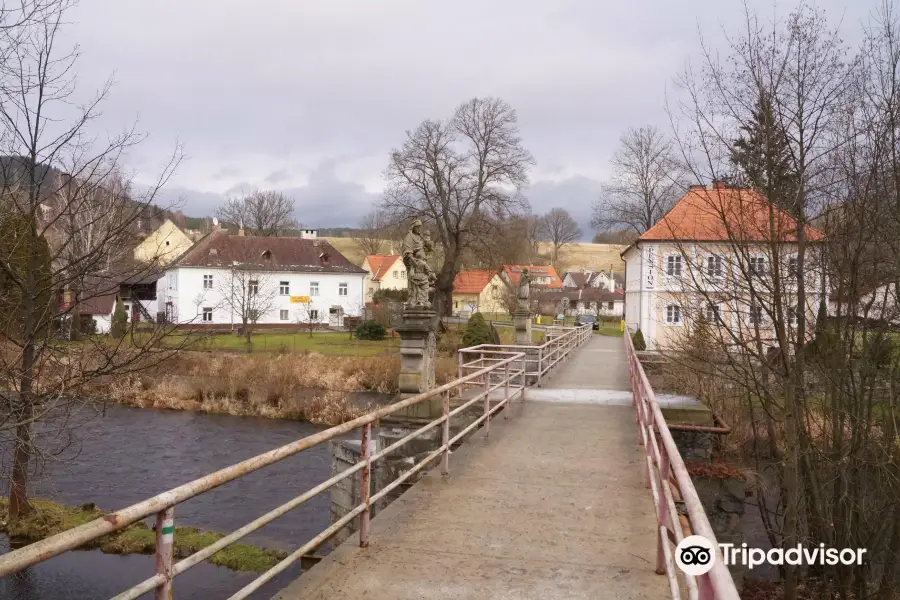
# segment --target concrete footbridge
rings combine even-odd
[[[138,598],[151,591],[158,598],[178,597],[176,576],[322,492],[345,498],[329,527],[311,540],[299,540],[293,553],[230,598],[248,598],[278,574],[290,570],[299,576],[276,596],[276,600],[661,599],[666,598],[739,599],[731,575],[719,559],[707,573],[693,578],[676,566],[676,545],[687,535],[700,534],[715,544],[715,538],[653,390],[627,334],[624,338],[593,334],[589,327],[548,327],[546,341],[540,346],[478,346],[460,351],[458,379],[386,406],[354,420],[236,464],[94,521],[0,557],[0,576],[12,573],[153,515],[157,524],[156,572],[115,598]],[[334,476],[189,557],[173,562],[171,532],[176,504],[322,443],[337,444],[356,431],[358,455],[332,465]],[[311,559],[315,551],[335,538],[340,542],[320,560]]]

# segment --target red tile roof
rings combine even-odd
[[[786,242],[796,241],[796,220],[786,212],[774,206],[761,194],[754,189],[718,186],[707,188],[703,186],[692,186],[687,192],[662,219],[638,238],[642,241],[667,241],[671,240],[686,241],[765,241],[774,239]],[[807,225],[805,237],[812,242],[820,240],[824,237],[819,230]],[[770,206],[772,210],[773,222],[770,230]]]
[[[562,281],[554,267],[550,265],[503,265],[503,269],[513,285],[517,286],[521,277],[523,270],[527,269],[532,280],[537,277],[550,277],[550,284],[533,284],[548,288],[562,288]]]
[[[470,270],[457,273],[453,283],[453,292],[464,294],[480,294],[497,272],[490,270]]]
[[[352,263],[327,242],[320,240],[310,240],[292,237],[264,237],[232,235],[225,231],[215,231],[202,239],[184,253],[171,267],[208,267],[229,268],[237,264],[249,266],[263,271],[302,272],[316,273],[321,272],[366,273],[363,269]]]
[[[399,255],[367,255],[366,260],[371,270],[371,277],[373,281],[380,281],[382,278],[400,257]]]

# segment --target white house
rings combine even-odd
[[[265,325],[313,323],[342,327],[344,316],[361,316],[364,304],[364,281],[366,271],[353,264],[324,240],[290,237],[252,237],[216,230],[199,241],[170,266],[157,283],[157,302],[167,321],[171,323],[239,327],[245,314],[257,323]]]
[[[583,289],[592,288],[603,289],[613,292],[621,288],[621,279],[612,272],[583,270],[579,271],[570,271],[565,274],[562,285],[567,289]]]
[[[783,287],[782,308],[793,331],[802,316],[810,324],[814,322],[819,305],[825,298],[827,281],[817,265],[823,236],[818,230],[806,225],[805,237],[809,243],[806,252],[806,273],[797,273],[796,221],[754,190],[730,187],[716,181],[711,188],[693,185],[665,216],[621,253],[626,264],[625,319],[630,331],[640,329],[649,348],[663,348],[677,344],[693,320],[700,318],[716,327],[728,327],[737,340],[759,335],[765,342],[772,334],[772,315],[776,314],[771,293],[774,272],[779,271]],[[799,277],[803,277],[806,289],[806,305],[802,313],[794,307],[796,284]]]
[[[407,289],[408,285],[406,268],[400,256],[391,254],[385,255],[367,255],[361,267],[367,271],[365,282],[365,297],[367,301],[372,300],[374,293],[379,290],[396,290]]]

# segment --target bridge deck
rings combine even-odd
[[[655,522],[650,494],[642,485],[643,459],[637,443],[633,408],[606,404],[532,401],[528,390],[525,404],[514,403],[508,419],[496,418],[487,441],[477,434],[451,457],[451,477],[444,479],[436,469],[373,519],[370,548],[359,549],[356,535],[275,598],[279,600],[297,600],[564,599],[657,599],[667,595],[666,578],[654,574]],[[596,351],[622,341],[594,339],[548,382],[571,385],[585,373],[624,368],[612,354]],[[584,368],[584,362],[594,363],[590,370]]]

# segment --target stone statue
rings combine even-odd
[[[407,276],[409,297],[406,308],[431,308],[429,297],[434,285],[436,278],[434,273],[427,261],[427,254],[433,251],[433,244],[427,231],[425,231],[421,220],[416,219],[412,224],[403,241],[402,250],[403,262],[407,270]]]
[[[527,268],[523,270],[517,289],[517,302],[519,310],[529,310],[530,288],[530,283],[531,279]]]

